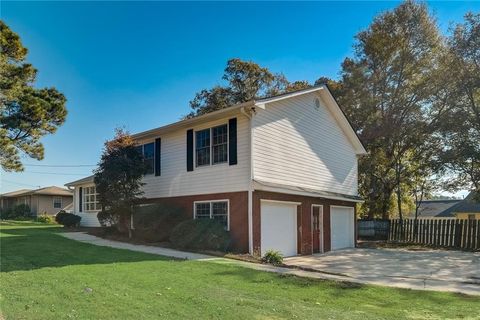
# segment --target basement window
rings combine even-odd
[[[223,225],[226,230],[229,230],[229,200],[218,200],[216,201],[200,201],[194,202],[194,219],[211,219],[219,221]]]

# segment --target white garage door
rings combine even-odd
[[[280,252],[285,256],[292,256],[297,254],[297,204],[276,202],[262,201],[261,204],[261,251],[262,257],[267,250],[275,250]]]
[[[354,209],[347,207],[342,207],[330,206],[331,236],[331,250],[354,247]]]

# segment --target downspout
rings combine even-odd
[[[249,131],[250,153],[250,176],[248,190],[248,235],[249,249],[249,253],[253,255],[253,189],[254,191],[253,184],[253,133],[252,120],[252,116],[245,111],[245,107],[242,107],[240,110],[242,114],[246,116],[249,120]]]

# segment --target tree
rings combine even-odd
[[[143,193],[141,190],[142,184],[141,180],[147,169],[142,155],[137,149],[134,141],[128,133],[121,129],[116,129],[116,134],[113,140],[105,142],[103,153],[97,169],[95,170],[94,180],[99,197],[99,201],[102,206],[102,210],[108,209],[112,214],[117,216],[119,232],[127,230],[131,238],[131,218],[133,206],[139,202]]]
[[[298,81],[290,83],[283,74],[274,74],[267,69],[251,61],[244,61],[237,58],[228,60],[222,79],[228,83],[224,86],[215,86],[210,89],[203,89],[195,95],[194,99],[190,101],[190,105],[193,111],[185,117],[189,118],[197,116],[225,108],[234,104],[246,102],[251,100],[307,88],[311,86],[307,81]]]
[[[7,171],[22,171],[23,167],[20,158],[22,152],[32,158],[40,160],[44,158],[44,148],[40,140],[44,135],[55,133],[58,127],[64,123],[67,114],[65,96],[53,88],[44,88],[38,89],[33,87],[38,71],[30,64],[25,62],[28,51],[22,44],[18,35],[12,31],[4,22],[0,20],[0,166]]]
[[[472,188],[480,192],[480,66],[480,14],[466,13],[464,22],[456,25],[448,40],[448,51],[444,59],[447,66],[444,73],[444,85],[447,92],[448,112],[444,113],[441,124],[441,132],[446,146],[442,155],[447,173],[453,174],[456,178],[447,182],[447,189],[457,190],[461,188]]]
[[[428,141],[427,137],[433,134],[435,127],[426,115],[431,105],[431,98],[438,89],[435,80],[438,57],[444,47],[434,19],[430,16],[426,6],[412,1],[406,1],[393,10],[379,15],[367,29],[357,34],[354,57],[345,59],[342,65],[342,77],[340,83],[336,88],[339,103],[343,108],[370,154],[360,159],[359,163],[360,193],[366,200],[365,204],[370,218],[379,213],[386,219],[390,210],[393,192],[395,192],[399,217],[403,217],[401,201],[406,192],[404,180],[408,177],[409,155]]]

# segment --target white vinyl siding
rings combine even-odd
[[[180,130],[159,136],[162,140],[161,149],[161,176],[148,175],[144,177],[143,182],[147,184],[143,188],[145,198],[153,198],[178,196],[243,191],[248,190],[250,177],[249,124],[248,119],[244,116],[238,113],[237,118],[237,146],[238,164],[229,166],[228,162],[197,167],[195,166],[194,171],[187,172],[186,167],[186,133],[187,129]],[[194,131],[213,128],[217,126],[226,124],[230,118],[236,117],[232,116],[217,121],[207,122],[201,125],[192,127]],[[145,143],[152,142],[154,138],[150,140],[140,141],[138,143]],[[195,145],[194,150],[195,155]]]
[[[252,123],[254,129],[253,144],[254,177],[255,181],[307,188],[322,191],[327,191],[351,195],[357,195],[357,158],[353,147],[325,104],[315,92],[288,99],[275,102],[266,105],[266,110],[258,109]],[[320,99],[320,108],[315,107],[315,98]]]

